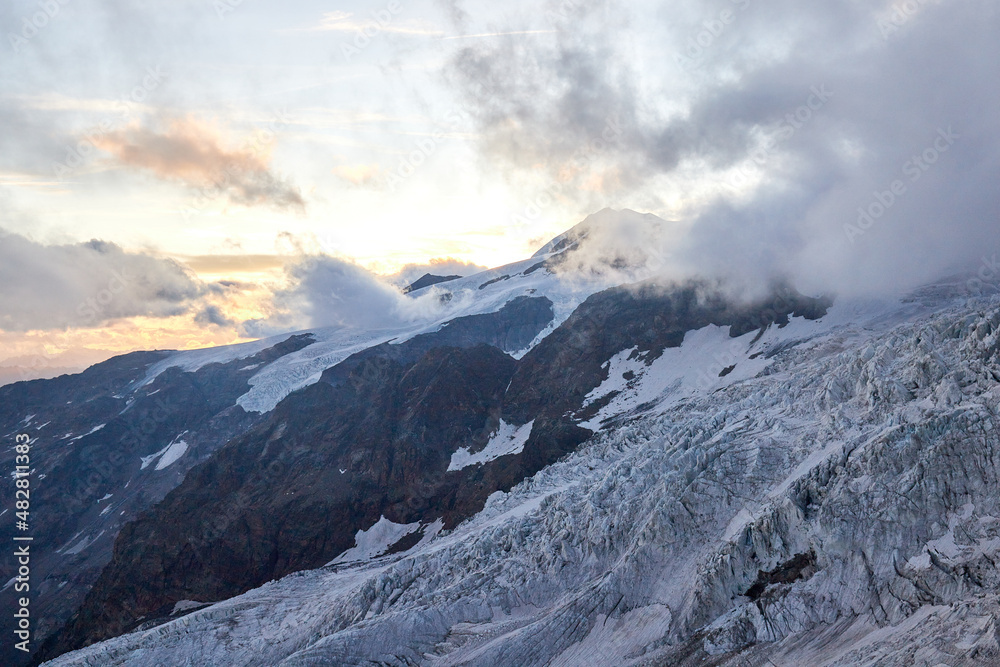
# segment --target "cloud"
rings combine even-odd
[[[235,321],[226,316],[218,306],[210,304],[205,307],[195,315],[194,320],[197,324],[206,325],[211,325],[221,327],[227,327],[235,325]]]
[[[464,30],[469,20],[469,15],[462,5],[462,0],[436,0],[436,5],[440,7],[448,16],[449,21],[460,30]]]
[[[665,221],[652,214],[643,214],[627,209],[620,211],[605,209],[590,216],[543,247],[539,252],[553,252],[564,248],[567,250],[553,258],[550,269],[568,279],[578,278],[591,279],[602,276],[614,284],[634,281],[650,275],[670,271],[669,259],[663,242],[676,228],[676,224]]]
[[[39,244],[19,235],[0,230],[0,282],[4,287],[0,294],[0,330],[17,332],[101,326],[118,319],[140,316],[163,318],[184,314],[207,292],[204,284],[175,261],[146,254],[126,252],[116,244],[95,240],[84,243],[48,246]]]
[[[245,254],[216,254],[181,257],[185,264],[194,271],[202,273],[227,273],[232,274],[261,272],[282,268],[288,260],[287,256],[279,255]]]
[[[267,336],[298,329],[325,327],[368,329],[389,328],[425,320],[429,321],[443,312],[443,305],[436,292],[416,298],[404,296],[400,290],[364,268],[350,261],[325,255],[314,255],[301,258],[285,267],[290,287],[276,292],[273,299],[272,311],[268,317],[243,322],[243,334],[253,337]]]
[[[188,118],[167,120],[164,129],[155,129],[134,123],[123,129],[98,136],[94,140],[97,147],[112,154],[120,164],[146,171],[163,180],[180,182],[205,194],[225,196],[231,203],[247,206],[267,206],[278,209],[305,212],[305,202],[298,189],[270,170],[267,141],[257,136],[238,148],[226,148],[218,133],[208,125]]]
[[[353,165],[341,165],[333,168],[332,171],[337,177],[354,185],[359,186],[365,186],[378,184],[382,182],[384,178],[384,172],[378,164],[355,164]]]
[[[556,0],[545,5],[558,33],[551,39],[483,41],[455,51],[445,76],[475,124],[484,163],[503,165],[519,179],[544,174],[556,194],[592,187],[588,201],[594,207],[626,200],[660,203],[661,211],[683,213],[682,224],[662,240],[676,269],[761,282],[788,275],[808,289],[850,291],[897,290],[930,280],[959,266],[975,271],[983,251],[1000,251],[1000,196],[995,186],[1000,169],[1000,119],[988,110],[1000,107],[1000,88],[989,85],[1000,65],[1000,7],[988,0],[921,3],[922,11],[906,14],[885,3],[861,3],[845,0],[810,5],[786,0],[681,1],[671,4],[669,20],[648,3],[627,6],[607,0],[573,4],[573,17],[560,19]]]
[[[393,275],[387,277],[387,281],[400,287],[405,287],[424,275],[429,274],[441,276],[449,276],[453,275],[466,276],[487,270],[487,267],[453,258],[433,258],[429,262],[420,264],[414,263],[405,265]]]
[[[492,32],[468,34],[455,35],[443,37],[444,40],[467,39],[476,38],[497,37],[517,35],[548,34],[554,34],[558,31],[552,30],[518,30],[516,31],[510,31]]]
[[[409,21],[401,25],[393,20],[397,11],[383,10],[373,13],[372,18],[356,19],[352,13],[341,11],[326,12],[317,25],[303,29],[307,31],[338,32],[348,32],[352,33],[376,30],[383,32],[414,35],[440,36],[445,34],[433,26],[420,22]]]

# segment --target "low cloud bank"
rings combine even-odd
[[[255,337],[271,335],[290,330],[325,327],[368,329],[390,328],[431,319],[443,313],[444,308],[436,290],[416,298],[403,295],[400,289],[351,261],[325,255],[304,256],[285,267],[290,287],[275,293],[272,303],[272,313],[267,317],[243,322],[242,330],[245,335]]]
[[[19,235],[0,230],[0,282],[4,287],[0,292],[0,330],[21,331],[100,326],[116,319],[140,316],[169,317],[186,313],[207,293],[208,288],[189,271],[175,261],[146,254],[127,252],[113,243],[96,240],[83,243],[59,245],[42,245]]]

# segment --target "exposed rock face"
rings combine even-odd
[[[30,533],[36,550],[31,561],[32,610],[36,617],[36,638],[43,638],[67,620],[110,559],[114,539],[123,526],[164,497],[196,463],[205,460],[226,441],[261,420],[259,415],[248,414],[235,405],[237,397],[248,390],[249,366],[264,363],[310,344],[309,338],[296,336],[256,355],[224,364],[212,364],[192,373],[173,368],[137,390],[151,365],[169,356],[168,352],[133,353],[111,359],[77,375],[0,386],[0,431],[11,444],[16,433],[28,433],[32,438],[32,461]],[[11,549],[0,554],[0,579],[6,581],[16,570]],[[5,641],[2,663],[14,665],[25,658]],[[14,528],[12,520],[0,523],[0,539],[10,542]],[[5,447],[1,459],[5,470],[12,470],[14,450]],[[5,614],[0,627],[7,636],[12,628],[10,616]],[[13,514],[13,497],[5,493],[5,508]]]
[[[379,357],[363,360],[337,388],[320,382],[292,395],[278,406],[267,423],[230,443],[206,464],[198,468],[150,514],[125,528],[116,544],[114,558],[61,642],[121,634],[143,619],[167,614],[178,600],[222,600],[290,572],[320,566],[352,546],[355,533],[376,523],[383,516],[403,525],[422,518],[422,505],[431,504],[439,514],[470,513],[456,478],[443,487],[440,478],[454,449],[483,433],[491,411],[496,411],[514,368],[514,360],[495,348],[484,346],[469,349],[437,348],[410,365]]]
[[[234,442],[146,521],[127,528],[122,541],[133,545],[115,557],[110,568],[125,570],[110,607],[91,618],[84,609],[75,627],[108,623],[110,634],[120,633],[167,604],[184,599],[218,599],[234,595],[273,577],[307,567],[316,567],[353,545],[354,533],[378,520],[381,513],[406,519],[413,513],[410,507],[434,507],[436,517],[470,514],[499,483],[476,483],[480,470],[468,469],[464,487],[457,478],[442,486],[441,475],[458,443],[486,442],[490,433],[479,433],[494,422],[515,361],[497,348],[481,346],[481,340],[514,352],[528,345],[552,319],[551,303],[545,298],[515,298],[496,313],[457,318],[436,333],[417,336],[401,344],[383,344],[352,356],[330,371],[326,380],[286,399],[261,428]],[[211,412],[212,402],[230,403],[246,389],[245,378],[232,397],[223,391],[207,401],[189,400],[192,408]],[[244,417],[242,432],[265,417],[231,408]],[[182,372],[169,368],[149,388],[150,392]],[[247,529],[269,518],[263,525],[284,527],[272,533]],[[175,568],[186,577],[175,581],[156,568]],[[504,482],[508,488],[524,477],[512,468]],[[290,449],[267,446],[272,441],[300,443]],[[274,496],[273,515],[267,515],[265,498]],[[460,417],[465,405],[473,406],[473,417]],[[476,364],[485,364],[489,371],[475,376]],[[102,579],[98,587],[108,592],[115,587]],[[494,397],[482,405],[473,399],[480,395]],[[252,359],[232,363],[253,367]],[[428,426],[429,420],[438,420],[437,431]],[[305,450],[312,456],[299,460]],[[136,576],[146,584],[132,583]]]
[[[434,333],[369,348],[325,371],[321,382],[289,395],[261,424],[230,442],[146,515],[124,529],[115,544],[114,556],[80,611],[42,653],[50,657],[165,616],[182,600],[212,601],[227,598],[292,572],[321,566],[355,545],[356,534],[386,520],[395,525],[420,525],[390,551],[409,548],[438,520],[448,529],[481,510],[490,494],[507,490],[573,451],[593,433],[577,423],[596,409],[583,410],[585,395],[607,379],[609,357],[633,346],[650,363],[670,347],[679,347],[687,332],[711,324],[732,326],[733,336],[787,321],[790,314],[820,317],[828,304],[786,292],[765,303],[736,308],[698,286],[668,287],[649,285],[611,290],[591,297],[562,325],[518,361],[504,353],[523,350],[552,319],[551,303],[545,298],[517,298],[495,313],[458,318]],[[463,448],[474,464],[456,466],[454,455]]]
[[[403,289],[403,293],[405,294],[434,285],[458,279],[462,277],[458,275],[444,276],[440,276],[427,273]]]
[[[730,337],[736,337],[773,325],[786,326],[791,315],[813,320],[823,316],[831,304],[830,300],[807,298],[787,288],[777,289],[770,298],[746,305],[732,304],[721,294],[700,283],[666,287],[651,281],[643,284],[613,288],[591,296],[570,317],[565,323],[525,357],[516,374],[509,392],[506,414],[520,424],[539,414],[556,417],[578,410],[589,392],[609,375],[605,363],[616,353],[634,347],[633,355],[648,365],[657,359],[665,349],[681,346],[686,333],[709,325],[730,326]],[[595,413],[602,403],[596,403],[577,418]]]

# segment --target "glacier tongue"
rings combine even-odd
[[[886,665],[1000,665],[1000,411],[1000,300],[979,299],[931,307],[913,303],[892,312],[845,305],[802,333],[795,322],[756,343],[768,352],[750,360],[743,340],[734,371],[595,436],[578,450],[504,494],[496,492],[479,515],[398,555],[298,573],[157,627],[96,644],[46,663],[56,665],[238,664],[243,665],[695,665]],[[625,353],[609,365],[617,378],[593,397],[617,390],[621,399],[602,419],[624,413],[677,381],[655,368],[627,367]],[[712,331],[703,331],[675,353],[692,355],[691,372],[713,367]],[[627,370],[646,373],[654,388],[628,387]]]

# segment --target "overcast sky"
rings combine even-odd
[[[780,274],[813,292],[900,289],[952,270],[978,271],[1000,248],[1000,127],[1000,8],[991,0],[826,1],[758,0],[562,0],[496,3],[450,0],[338,2],[239,0],[11,0],[0,5],[0,283],[0,359],[88,347],[112,350],[216,344],[250,336],[244,323],[270,317],[290,293],[305,299],[304,311],[319,312],[323,294],[373,280],[368,272],[422,271],[431,263],[465,272],[522,258],[562,230],[603,207],[629,208],[678,222],[661,242],[668,272],[721,274],[761,282]],[[90,303],[125,271],[142,277],[124,281],[112,304]]]

